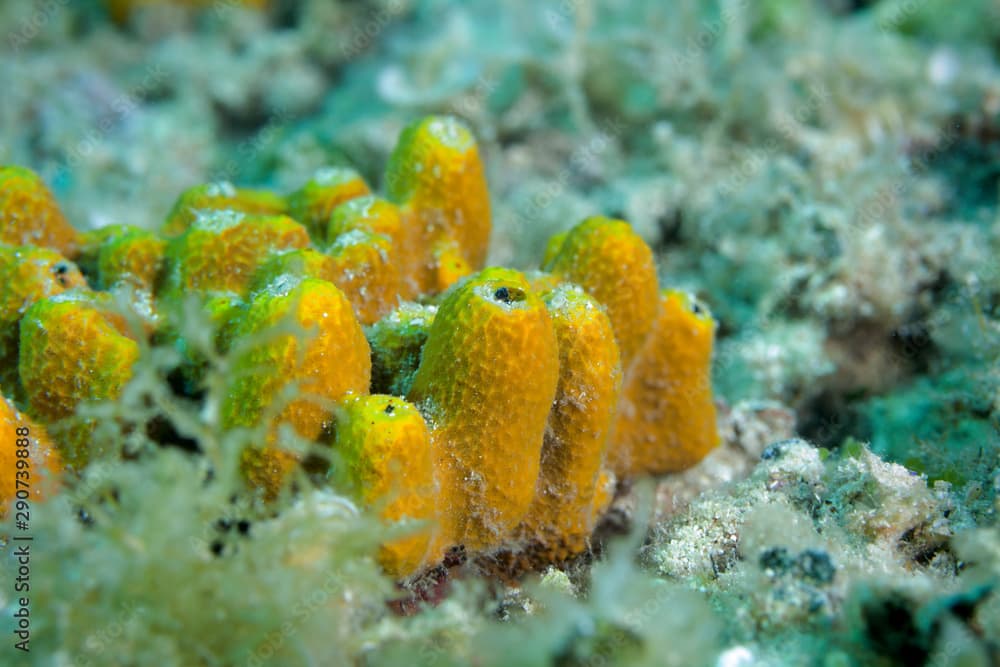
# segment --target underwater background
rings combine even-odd
[[[995,0],[554,0],[550,2],[458,0],[144,1],[4,0],[0,5],[0,165],[23,165],[41,176],[74,228],[85,233],[125,223],[154,233],[189,187],[226,181],[241,187],[292,193],[325,167],[353,167],[376,193],[392,189],[383,172],[405,127],[429,114],[460,117],[478,143],[493,212],[487,264],[529,271],[546,262],[547,240],[592,215],[623,219],[652,250],[659,283],[696,295],[717,321],[711,374],[721,442],[697,467],[622,484],[584,554],[510,577],[478,570],[471,561],[440,569],[417,595],[382,572],[376,553],[385,540],[405,533],[349,502],[335,484],[286,495],[265,508],[234,498],[241,480],[220,473],[235,450],[225,427],[203,428],[188,447],[163,447],[128,426],[137,416],[182,425],[206,420],[200,406],[170,399],[169,354],[153,349],[122,399],[89,406],[106,450],[49,500],[32,507],[31,653],[14,649],[16,542],[3,544],[4,665],[795,665],[1000,665],[1000,180],[1000,3]],[[214,323],[189,313],[184,336],[204,337]],[[208,364],[206,387],[220,386],[226,370]]]

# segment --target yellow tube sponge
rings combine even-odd
[[[332,404],[350,392],[367,393],[370,380],[370,352],[362,330],[345,295],[331,283],[316,279],[285,276],[277,279],[256,295],[232,331],[237,338],[256,337],[260,340],[235,361],[232,387],[222,408],[223,423],[229,426],[255,426],[274,405],[287,385],[295,383],[295,396],[278,410],[268,426],[266,449],[247,449],[245,469],[250,482],[272,496],[277,493],[296,461],[293,455],[276,447],[277,427],[282,423],[289,423],[299,436],[308,440],[316,440],[331,421]],[[297,329],[289,332],[275,331],[281,325]]]
[[[334,263],[330,256],[312,247],[307,247],[272,253],[260,266],[253,276],[248,289],[251,293],[261,290],[276,279],[284,275],[288,275],[300,278],[314,278],[332,282],[332,278],[336,273]]]
[[[476,141],[469,128],[453,117],[431,116],[413,123],[404,130],[390,159],[386,175],[388,198],[401,207],[406,224],[419,231],[419,256],[424,257],[424,264],[417,269],[416,279],[421,292],[439,291],[448,287],[441,279],[456,280],[454,272],[438,272],[436,264],[439,259],[432,251],[443,242],[455,242],[459,256],[472,271],[480,268],[485,261],[491,229],[489,195]]]
[[[286,216],[253,216],[231,211],[218,211],[200,218],[183,234],[168,243],[165,258],[165,290],[179,295],[188,292],[232,292],[242,296],[246,295],[253,275],[272,253],[284,250],[307,247],[311,243],[304,227]]]
[[[406,395],[410,389],[421,358],[421,354],[437,312],[437,306],[407,302],[398,307],[366,329],[366,333],[372,353],[372,391],[400,396]]]
[[[366,325],[375,322],[399,303],[401,288],[401,278],[398,265],[393,260],[391,240],[384,236],[360,228],[340,235],[326,251],[333,261],[334,274],[330,279],[344,291],[354,306],[359,320]]]
[[[197,395],[203,390],[206,374],[210,367],[209,362],[199,345],[209,344],[216,354],[225,354],[237,340],[234,331],[247,306],[246,302],[239,296],[233,293],[217,292],[199,301],[198,306],[205,317],[203,321],[211,338],[195,346],[178,329],[177,319],[182,314],[175,312],[168,312],[162,318],[163,325],[157,331],[156,336],[162,345],[171,345],[180,355],[177,373],[170,380],[178,383],[177,388],[184,394],[191,396]]]
[[[659,313],[654,327],[626,379],[615,429],[615,442],[611,450],[611,465],[618,476],[667,473],[683,470],[697,463],[718,444],[720,438],[716,423],[716,411],[711,392],[710,371],[715,324],[708,310],[683,291],[665,290],[661,293]]]
[[[101,245],[97,255],[97,272],[100,288],[105,289],[120,283],[126,283],[134,287],[152,292],[163,264],[167,242],[152,232],[133,227],[122,229],[120,234],[114,235]]]
[[[113,224],[81,232],[79,236],[78,251],[74,261],[83,273],[96,284],[98,276],[98,271],[97,267],[99,254],[104,245],[114,239],[138,228],[130,225],[118,224]]]
[[[379,234],[387,238],[391,242],[390,260],[398,269],[400,276],[400,298],[411,299],[418,295],[419,288],[414,277],[416,269],[422,262],[417,236],[418,230],[411,225],[405,225],[399,208],[394,204],[386,200],[372,196],[363,196],[343,203],[333,210],[325,237],[334,243],[341,235],[358,230]]]
[[[239,188],[228,182],[223,181],[194,186],[183,192],[176,201],[161,228],[160,232],[167,237],[175,236],[183,233],[199,218],[214,211],[233,211],[253,215],[278,215],[286,213],[286,204],[283,198],[276,194],[267,191]]]
[[[566,282],[549,272],[536,270],[532,270],[525,273],[527,279],[533,290],[539,293],[545,293],[554,290]]]
[[[36,302],[24,315],[20,327],[19,372],[31,414],[45,423],[62,448],[63,457],[67,464],[76,467],[84,465],[95,453],[89,440],[90,424],[80,423],[67,426],[69,430],[63,438],[63,426],[55,422],[73,416],[80,402],[116,399],[132,375],[132,368],[139,355],[139,346],[132,338],[124,318],[114,312],[108,299],[103,295],[75,290]]]
[[[342,290],[351,302],[358,318],[365,325],[373,323],[399,302],[399,267],[392,262],[390,242],[386,237],[364,230],[354,230],[339,237],[337,242],[325,253],[312,248],[304,248],[272,255],[260,268],[251,282],[251,289],[262,287],[275,278],[284,275],[317,278],[333,283]]]
[[[403,255],[411,252],[411,242],[407,235],[411,230],[404,226],[399,208],[389,201],[374,196],[366,195],[345,202],[336,207],[330,216],[326,237],[332,241],[342,234],[357,230],[364,230],[386,236]]]
[[[473,270],[457,242],[449,239],[442,239],[432,246],[430,256],[432,260],[433,272],[429,289],[432,294],[442,291],[465,276],[470,274]]]
[[[426,521],[426,525],[418,527],[416,532],[383,545],[379,558],[386,571],[395,576],[406,576],[438,559],[443,555],[430,552],[435,530],[435,504],[436,488],[429,430],[423,417],[413,405],[398,397],[384,395],[351,396],[340,404],[336,411],[336,432],[334,448],[341,458],[335,473],[347,490],[365,506],[376,509],[384,520],[395,522],[406,520]]]
[[[446,295],[435,316],[409,396],[430,422],[441,490],[442,526],[445,541],[466,546],[470,551],[500,547],[526,513],[532,501],[538,475],[542,441],[559,374],[559,352],[551,318],[539,296],[532,291],[521,272],[491,267],[462,281]]]
[[[79,234],[68,222],[51,192],[39,176],[30,170],[22,167],[0,165],[0,243],[16,245],[32,245],[56,249],[66,257],[74,258],[78,250]]]
[[[578,284],[607,309],[620,350],[623,366],[626,370],[652,327],[656,317],[658,298],[658,286],[655,262],[651,250],[626,222],[603,217],[590,217],[569,231],[561,242],[557,240],[558,250],[550,253],[552,257],[544,268],[560,278]]]
[[[541,266],[545,267],[551,264],[558,254],[565,240],[569,233],[569,229],[551,236],[546,246],[542,261]]]
[[[40,501],[50,496],[58,490],[62,467],[61,459],[48,437],[44,429],[18,410],[6,397],[0,394],[0,518],[6,514],[10,504],[20,498],[32,502]]]
[[[519,530],[519,537],[528,542],[529,553],[540,554],[546,562],[564,560],[585,550],[594,526],[595,494],[621,389],[621,364],[610,321],[600,305],[577,286],[565,285],[543,296],[552,319],[559,347],[559,382],[541,453],[541,469],[533,503]]]
[[[370,189],[363,179],[355,170],[345,167],[327,167],[316,172],[311,180],[287,197],[287,204],[289,215],[305,225],[311,235],[319,245],[333,238],[326,235],[333,211],[342,203],[370,194]]]
[[[27,309],[38,300],[64,292],[69,289],[86,286],[85,280],[75,265],[53,250],[31,246],[13,246],[0,244],[0,304],[0,385],[11,395],[16,394],[18,347],[18,323]]]
[[[615,491],[617,483],[617,479],[613,472],[605,467],[603,467],[599,473],[591,506],[591,517],[592,525],[596,526],[598,520],[606,513],[615,497]]]

